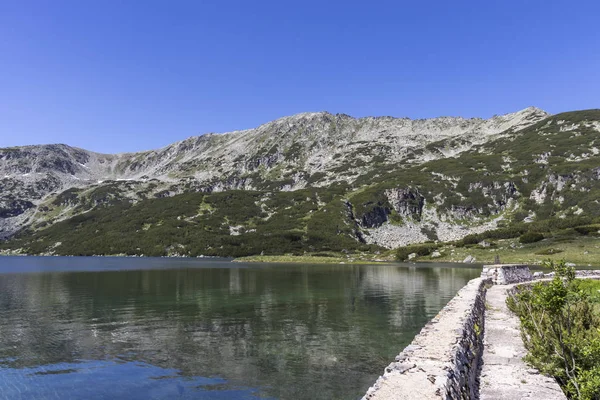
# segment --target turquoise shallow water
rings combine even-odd
[[[349,265],[238,264],[223,260],[25,257],[0,257],[0,399],[358,399],[394,357],[467,281],[479,275],[480,269],[441,264],[411,265],[398,264],[361,266]]]

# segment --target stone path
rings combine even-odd
[[[518,400],[522,399],[535,400],[552,400],[567,399],[554,379],[541,375],[538,371],[527,366],[522,360],[526,353],[520,334],[519,321],[508,309],[505,302],[506,298],[506,291],[513,285],[495,285],[488,290],[486,298],[485,327],[483,364],[480,381],[480,400]]]

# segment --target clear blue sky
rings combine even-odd
[[[383,115],[418,118],[452,115],[488,117],[535,105],[552,113],[600,106],[600,1],[529,1],[525,0],[453,1],[256,0],[252,1],[48,0],[44,1],[0,0],[0,147],[25,144],[64,143],[100,152],[118,152],[157,148],[193,135],[250,128],[279,117],[307,111],[328,111],[356,116]]]

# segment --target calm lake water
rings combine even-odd
[[[229,399],[359,399],[390,362],[413,337],[455,294],[467,281],[480,275],[480,268],[441,264],[411,265],[402,264],[362,266],[346,265],[237,264],[224,260],[109,258],[0,257],[0,399]]]

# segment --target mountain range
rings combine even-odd
[[[583,110],[552,115],[532,106],[520,111],[487,119],[451,117],[415,120],[389,117],[354,118],[345,114],[305,113],[279,119],[254,129],[193,137],[156,150],[135,153],[101,154],[61,144],[0,148],[0,236],[4,251],[43,254],[223,255],[227,256],[335,251],[376,251],[428,241],[457,241],[469,235],[515,226],[586,217],[593,221],[600,213],[600,110]]]

